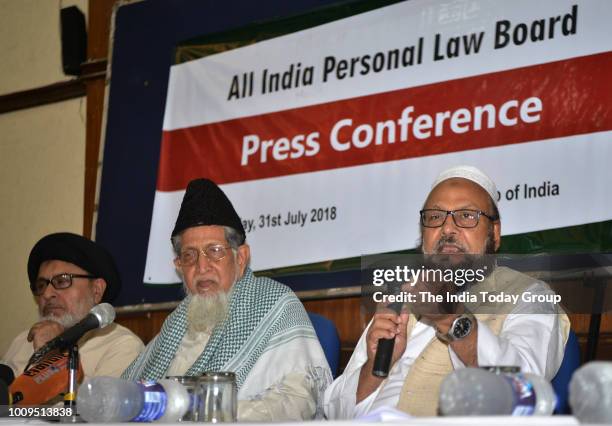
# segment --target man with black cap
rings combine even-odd
[[[497,265],[492,255],[500,246],[501,222],[497,204],[497,189],[492,180],[479,169],[469,166],[457,166],[443,171],[436,179],[420,213],[423,259],[431,270],[447,268],[452,271],[482,268],[482,279],[458,290],[453,282],[449,294],[475,297],[473,302],[456,304],[451,310],[433,310],[445,305],[429,304],[427,312],[417,303],[407,302],[406,309],[398,313],[388,310],[377,313],[363,334],[344,372],[325,392],[325,412],[329,419],[342,419],[362,416],[382,407],[394,407],[415,416],[433,416],[437,414],[439,391],[442,380],[455,369],[482,366],[518,366],[522,371],[538,374],[549,380],[554,377],[562,361],[569,330],[569,319],[556,303],[525,302],[520,298],[495,302],[483,301],[482,294],[518,296],[524,293],[543,295],[554,294],[547,284],[512,269]],[[391,367],[386,378],[372,373],[379,339],[395,339],[391,357]],[[435,287],[422,287],[424,291],[435,291]],[[472,391],[466,382],[466,392]]]
[[[11,367],[16,376],[22,373],[34,351],[84,318],[95,305],[102,302],[111,302],[117,295],[121,287],[121,280],[111,255],[100,245],[84,237],[70,233],[55,233],[43,237],[33,248],[28,259],[28,273],[31,291],[38,306],[40,318],[34,325],[17,336],[0,362]],[[118,377],[143,348],[142,342],[135,334],[118,324],[114,323],[103,328],[89,331],[79,341],[79,353],[85,376],[113,376]]]
[[[188,184],[172,236],[172,243],[176,254],[175,266],[184,283],[187,296],[169,316],[156,337],[124,373],[122,377],[134,380],[157,380],[167,375],[181,375],[196,376],[207,371],[226,371],[235,373],[238,390],[238,420],[253,421],[272,421],[309,419],[322,414],[319,400],[325,387],[331,380],[331,374],[325,356],[302,304],[288,287],[267,278],[255,277],[249,268],[250,248],[245,242],[245,232],[241,221],[228,198],[216,184],[207,179],[196,179]]]

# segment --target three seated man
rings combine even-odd
[[[512,365],[552,380],[561,363],[569,330],[569,318],[555,304],[500,303],[481,310],[460,309],[435,316],[407,306],[399,313],[387,311],[377,312],[362,336],[343,374],[332,383],[326,358],[301,302],[289,288],[269,278],[256,277],[249,268],[250,250],[242,223],[230,200],[216,184],[205,178],[189,182],[171,238],[177,271],[183,280],[186,296],[165,321],[159,334],[143,349],[139,339],[119,325],[84,336],[81,351],[86,376],[110,375],[132,380],[155,380],[174,375],[198,375],[206,371],[234,371],[238,387],[238,420],[262,421],[301,420],[316,418],[343,419],[358,417],[384,406],[396,407],[413,415],[436,415],[440,381],[454,369],[486,365]],[[19,374],[33,351],[83,317],[96,302],[112,300],[121,283],[110,255],[96,243],[72,234],[53,234],[42,239],[33,249],[27,266],[31,285],[42,319],[16,338],[2,361]],[[454,258],[478,258],[495,253],[500,246],[501,224],[495,185],[483,172],[470,166],[451,168],[438,175],[420,213],[422,242],[421,249],[425,259]],[[492,264],[484,280],[460,291],[475,291],[481,288],[515,294],[526,291],[544,294],[552,292],[547,285],[511,269]],[[379,339],[396,339],[388,378],[373,376],[372,369]]]

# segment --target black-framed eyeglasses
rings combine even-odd
[[[210,245],[200,249],[194,248],[188,248],[183,250],[178,257],[178,259],[180,266],[192,266],[198,261],[200,252],[210,260],[217,262],[227,256],[227,250],[231,248],[231,246],[214,245]]]
[[[430,228],[435,228],[443,226],[449,215],[451,215],[456,226],[463,228],[473,228],[478,225],[480,217],[483,216],[492,221],[498,220],[496,216],[489,215],[482,211],[478,210],[466,209],[452,210],[450,211],[438,209],[424,209],[420,211],[421,222],[422,226]]]
[[[68,288],[72,286],[72,282],[74,278],[79,278],[96,279],[97,277],[92,275],[78,274],[65,273],[61,273],[52,277],[51,279],[42,278],[42,277],[37,278],[33,285],[31,285],[31,289],[34,295],[39,296],[45,292],[48,285],[51,284],[53,288],[59,290]]]

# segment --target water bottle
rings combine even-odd
[[[79,388],[77,396],[77,405],[80,416],[88,422],[125,422],[129,421],[148,422],[152,421],[163,422],[176,422],[181,419],[188,409],[190,401],[187,390],[178,382],[171,380],[161,380],[157,383],[153,382],[140,383],[109,377],[94,377],[86,379]]]
[[[612,362],[594,361],[586,364],[575,371],[570,381],[569,388],[569,401],[573,415],[579,419],[581,423],[605,423],[612,424]]]
[[[528,373],[506,374],[497,374],[477,368],[467,368],[456,370],[445,378],[440,388],[439,407],[441,414],[449,416],[490,415],[551,415],[556,405],[556,397],[551,385],[542,377]]]

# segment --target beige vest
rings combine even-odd
[[[411,367],[402,387],[397,408],[416,416],[433,416],[437,415],[439,389],[442,381],[453,369],[448,346],[434,337],[419,355]],[[469,293],[479,295],[480,290],[492,293],[521,294],[535,282],[533,278],[505,267],[497,267],[493,273],[484,281],[470,288]],[[488,303],[466,303],[467,310],[475,313],[475,317],[481,322],[489,327],[494,334],[498,335],[501,331],[505,319],[515,306],[511,303]],[[569,318],[560,310],[559,323],[566,343],[570,327]],[[409,336],[417,320],[414,315],[410,315],[407,327]]]

